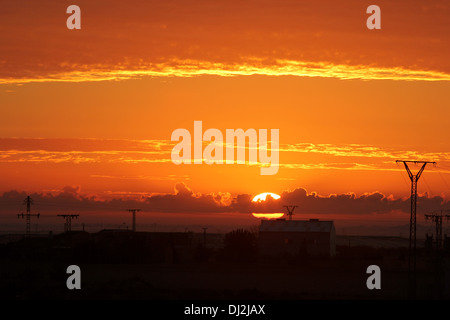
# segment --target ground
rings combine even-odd
[[[7,299],[158,299],[168,300],[181,299],[260,299],[267,300],[308,299],[326,300],[345,299],[407,299],[408,248],[404,246],[405,238],[352,237],[338,238],[337,256],[332,258],[296,257],[284,257],[272,258],[259,256],[250,261],[229,261],[213,251],[204,259],[189,259],[182,261],[171,260],[167,262],[144,262],[120,263],[120,259],[109,262],[77,261],[69,257],[47,256],[43,259],[28,255],[14,253],[11,249],[2,251],[0,279],[1,297]],[[444,276],[437,280],[436,264],[433,255],[426,253],[423,248],[419,248],[417,263],[417,294],[419,298],[431,299],[449,297],[445,288],[446,256],[441,264]],[[71,264],[77,264],[81,269],[81,290],[68,290],[66,286],[66,267]],[[366,281],[369,276],[366,272],[368,265],[378,265],[381,269],[381,290],[369,290],[366,285]],[[436,280],[443,284],[439,292]],[[397,241],[399,246],[393,246]]]

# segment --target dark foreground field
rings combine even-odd
[[[295,256],[272,258],[255,255],[250,259],[239,260],[223,254],[220,248],[203,248],[193,245],[192,258],[177,259],[162,252],[162,259],[150,260],[142,259],[147,254],[138,242],[131,246],[113,246],[104,251],[93,248],[99,243],[83,243],[78,251],[71,247],[42,240],[5,245],[1,249],[0,298],[5,299],[172,299],[262,299],[267,300],[306,299],[325,299],[329,300],[344,299],[407,299],[408,247],[395,247],[396,239],[374,238],[376,243],[390,243],[390,246],[369,246],[370,238],[347,238],[338,240],[337,255],[332,258],[317,258],[305,256]],[[424,248],[419,248],[417,264],[417,297],[424,299],[449,298],[448,279],[449,271],[447,257],[443,256],[441,264],[437,264],[434,255],[426,252]],[[78,265],[81,269],[81,290],[69,290],[66,286],[66,268],[70,265]],[[369,275],[366,271],[369,265],[378,265],[381,269],[381,290],[369,290],[365,284]],[[404,239],[397,240],[404,244]]]

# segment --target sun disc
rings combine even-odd
[[[276,219],[280,218],[285,214],[283,213],[252,213],[252,214],[255,218],[270,219]]]
[[[262,193],[255,196],[252,200],[253,202],[264,201],[265,201],[268,195],[269,195],[274,199],[279,199],[280,197],[280,196],[274,193],[268,192],[264,193]]]

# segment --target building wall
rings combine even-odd
[[[333,223],[333,225],[330,234],[330,256],[332,257],[336,255],[336,233],[335,228]]]
[[[336,251],[335,233],[334,226],[330,232],[271,232],[267,231],[265,232],[261,231],[259,235],[259,252],[263,255],[275,255],[284,254],[299,255],[328,256],[334,256]]]

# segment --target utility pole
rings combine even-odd
[[[409,247],[408,272],[408,296],[411,300],[416,298],[416,220],[417,198],[417,184],[419,179],[425,168],[428,163],[435,164],[437,162],[425,161],[418,161],[396,160],[397,163],[402,162],[404,165],[409,177],[411,181],[411,205],[410,224]],[[423,165],[415,176],[408,167],[408,163],[421,164]]]
[[[26,218],[26,237],[29,237],[30,235],[30,224],[31,216],[36,216],[39,220],[40,214],[41,213],[33,214],[33,215],[29,212],[31,212],[31,205],[33,202],[33,201],[30,196],[26,196],[28,197],[24,200],[24,204],[28,205],[27,206],[27,210],[25,216],[23,213],[19,214],[18,213],[18,218],[23,217],[21,218]]]
[[[136,230],[136,212],[138,212],[142,210],[140,209],[128,209],[129,212],[132,212],[132,231],[135,232]]]
[[[74,217],[75,218],[77,219],[79,215],[77,214],[62,214],[60,215],[56,215],[65,218],[66,222],[65,220],[64,228],[64,232],[70,232],[71,230],[71,221]]]
[[[294,211],[296,207],[299,207],[296,205],[291,206],[285,205],[287,206],[283,206],[287,209],[288,213],[287,214],[289,218],[289,220],[292,220],[292,216]]]

